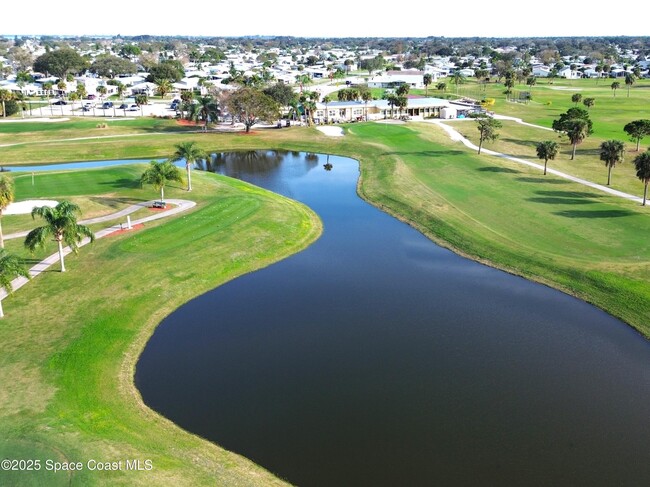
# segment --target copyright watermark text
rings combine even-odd
[[[150,471],[154,469],[153,461],[148,459],[143,460],[139,459],[128,459],[113,461],[103,461],[92,459],[82,462],[62,462],[49,459],[44,460],[38,459],[4,459],[0,461],[0,471],[42,471],[61,472],[80,471],[84,470],[93,471]]]

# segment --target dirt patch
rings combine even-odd
[[[188,120],[182,119],[180,119],[176,121],[177,125],[184,126],[198,126],[200,125],[196,122]]]
[[[140,223],[141,224],[132,225],[131,229],[126,228],[126,224],[122,229],[114,231],[107,235],[105,236],[114,236],[130,232],[144,228],[144,224]]]

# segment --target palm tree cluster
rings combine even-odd
[[[50,238],[57,243],[60,263],[61,272],[65,272],[64,252],[64,242],[73,252],[78,253],[79,244],[87,237],[91,243],[95,238],[94,233],[86,226],[78,223],[78,217],[81,212],[79,206],[68,201],[61,201],[54,208],[47,206],[33,208],[31,214],[33,218],[39,217],[43,219],[45,224],[30,231],[25,238],[24,245],[30,252],[34,252],[37,248],[43,248]],[[22,259],[7,252],[4,248],[1,225],[0,228],[0,287],[10,295],[13,291],[12,281],[18,277],[32,278],[25,268]],[[6,209],[14,200],[15,196],[13,179],[4,174],[0,179],[0,218]],[[4,316],[2,305],[0,300],[0,317]]]
[[[553,122],[553,129],[565,133],[573,145],[571,160],[575,159],[575,147],[591,133],[591,123],[585,110],[575,107],[570,109]],[[600,144],[599,153],[600,160],[604,162],[607,169],[607,186],[611,185],[612,169],[623,162],[625,157],[625,146],[623,142],[618,140],[606,140]],[[650,183],[650,148],[644,153],[637,155],[633,162],[635,166],[637,176],[644,184],[643,206],[646,206],[648,184]],[[628,123],[624,126],[624,130],[636,144],[636,152],[639,152],[640,141],[646,136],[650,134],[650,120],[640,119]],[[536,150],[538,158],[544,160],[544,175],[546,175],[548,160],[554,160],[558,153],[558,144],[553,141],[544,141],[536,144]],[[583,99],[573,95],[572,100],[576,103]],[[586,98],[584,102],[594,99]],[[612,84],[612,89],[618,89]],[[589,106],[594,103],[584,104]]]

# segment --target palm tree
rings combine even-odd
[[[322,100],[322,101],[325,105],[325,118],[324,116],[325,123],[328,123],[329,119],[329,112],[328,107],[330,102],[332,101],[330,96],[329,95],[325,95]]]
[[[165,79],[156,80],[155,82],[157,86],[157,91],[159,95],[163,98],[164,98],[166,94],[172,91],[173,87],[171,82],[169,79],[163,78]]]
[[[428,87],[431,83],[432,85],[432,76],[430,73],[426,73],[423,77],[423,83],[425,86],[425,96],[428,96]]]
[[[616,91],[619,87],[620,89],[620,82],[616,81],[613,81],[611,85],[611,89],[613,90],[614,96],[615,98],[616,94]]]
[[[80,99],[84,99],[87,95],[87,91],[85,85],[84,85],[80,83],[77,85],[76,92]]]
[[[438,84],[437,82],[436,89],[438,89],[440,91],[446,91],[446,88],[447,86],[445,82],[439,82]]]
[[[99,95],[103,98],[105,97],[108,91],[107,87],[103,85],[99,86],[98,86],[96,90]]]
[[[166,161],[160,162],[151,160],[150,165],[141,176],[140,181],[141,187],[145,184],[151,184],[156,190],[160,190],[160,201],[164,202],[164,188],[167,183],[171,181],[176,181],[182,183],[182,176],[180,170],[170,161]]]
[[[141,116],[143,116],[143,109],[142,107],[148,103],[148,95],[145,93],[139,93],[141,94],[137,94],[134,98],[135,104],[140,108]]]
[[[634,160],[635,167],[637,176],[644,184],[644,190],[643,201],[642,205],[645,206],[646,204],[648,184],[650,181],[650,149],[647,151],[637,156]]]
[[[608,176],[607,185],[610,185],[611,179],[611,170],[617,163],[621,163],[623,162],[625,150],[623,142],[615,140],[609,140],[601,143],[600,148],[600,160],[604,161],[606,166],[608,167]]]
[[[506,94],[511,94],[513,88],[515,83],[514,78],[510,77],[506,77],[504,83],[505,88],[506,86]]]
[[[391,93],[386,97],[386,101],[387,101],[390,107],[390,115],[392,119],[393,117],[393,111],[395,106],[399,104],[399,97],[395,94]]]
[[[574,160],[577,145],[581,143],[588,137],[589,133],[589,129],[588,122],[583,119],[573,119],[570,123],[567,129],[566,133],[569,139],[573,146],[571,160]]]
[[[317,107],[316,102],[320,95],[316,92],[303,92],[299,98],[300,103],[302,104],[308,126],[312,126],[314,121],[313,117]]]
[[[372,93],[369,91],[364,91],[361,95],[365,105],[365,121],[368,121],[368,102],[372,100],[373,98]]]
[[[189,118],[198,122],[199,118],[204,121],[203,131],[207,131],[207,124],[212,118],[217,119],[219,110],[217,102],[212,96],[202,96],[196,99],[196,103],[192,104],[190,108]]]
[[[126,91],[126,87],[123,83],[119,82],[118,83],[116,86],[117,94],[120,99],[123,99],[124,95],[124,94]]]
[[[183,142],[176,145],[175,144],[176,150],[171,160],[174,162],[181,160],[185,160],[187,176],[187,191],[192,191],[191,178],[191,166],[198,161],[205,158],[206,156],[205,152],[198,147],[197,147],[195,142]]]
[[[14,255],[8,254],[5,249],[0,249],[0,288],[4,289],[9,296],[13,291],[12,281],[18,277],[24,277],[28,279],[32,279],[29,273],[22,264],[21,259]],[[4,314],[2,306],[2,302],[0,299],[0,318],[4,317]]]
[[[79,99],[79,95],[75,92],[71,92],[73,93],[70,93],[69,98],[71,102],[71,112],[74,112],[74,103]]]
[[[583,103],[587,108],[588,109],[595,105],[595,98],[591,97],[588,97],[583,99]]]
[[[530,88],[530,97],[532,100],[532,87],[537,84],[536,77],[531,75],[526,79],[526,83]]]
[[[544,159],[544,175],[548,174],[547,173],[547,160],[554,160],[558,152],[558,144],[553,141],[544,141],[536,144],[536,151],[539,159]]]
[[[636,76],[632,73],[627,73],[625,77],[625,84],[627,85],[628,89],[627,93],[627,97],[629,97],[630,93],[630,89],[632,85],[636,82]]]
[[[309,74],[301,74],[295,76],[296,81],[299,85],[301,94],[303,91],[304,85],[308,85],[312,84],[312,79]]]
[[[3,174],[0,178],[0,220],[3,213],[6,209],[14,200],[15,195],[13,179]],[[0,247],[4,249],[4,242],[1,224],[0,222]]]
[[[459,85],[464,83],[465,81],[465,76],[458,70],[456,70],[453,74],[452,81],[455,85],[456,87],[456,94],[458,94],[458,87]]]
[[[603,64],[601,63],[599,63],[594,69],[597,74],[596,85],[597,85],[600,78],[601,78],[601,74],[603,71]]]
[[[6,108],[5,103],[6,101],[10,101],[14,99],[14,94],[9,90],[4,89],[0,89],[0,101],[2,104],[2,109],[3,117],[6,117]]]
[[[575,107],[582,99],[582,94],[576,93],[571,96],[571,101],[575,103]]]
[[[61,267],[61,272],[65,272],[65,268],[63,250],[63,241],[67,244],[73,252],[78,253],[78,244],[82,241],[84,237],[88,237],[92,243],[95,238],[94,233],[87,226],[77,223],[77,216],[81,211],[78,205],[67,201],[62,201],[53,208],[46,206],[33,208],[31,214],[33,219],[38,216],[44,219],[47,224],[32,230],[26,237],[24,246],[32,252],[37,248],[44,246],[47,239],[51,236],[57,242]]]
[[[59,92],[59,96],[63,98],[64,96],[65,98],[65,92],[67,85],[65,81],[64,80],[60,80],[57,84],[57,88]]]

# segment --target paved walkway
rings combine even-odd
[[[627,193],[564,173],[548,167],[546,172],[571,181],[609,194],[636,202],[643,203],[642,197],[635,196]],[[467,147],[474,150],[478,150],[478,147],[463,136],[453,127],[445,123],[445,121],[433,119],[424,122],[436,124],[446,131],[452,140],[461,142]],[[544,166],[530,161],[483,148],[481,152],[487,154],[506,159],[544,171],[543,170]],[[520,119],[512,117],[498,116],[494,118],[516,121],[515,122],[530,126],[547,130],[553,130],[548,128],[524,122]],[[464,119],[467,121],[473,121],[473,119]]]
[[[171,216],[187,210],[195,206],[195,202],[187,200],[175,199],[166,199],[165,202],[176,206],[166,211],[161,211],[154,214],[131,222],[132,226]],[[151,205],[154,201],[149,201],[143,203],[132,205],[125,209],[115,213],[91,219],[79,221],[84,224],[96,223],[111,220],[125,216],[147,206]],[[29,269],[29,273],[32,279],[54,264],[59,263],[59,256],[58,251]],[[117,224],[99,231],[94,234],[96,239],[102,238],[115,232],[126,228],[125,224]],[[23,277],[19,277],[12,281],[13,290],[15,291],[25,285],[29,280]],[[27,234],[29,232],[22,232],[8,235],[4,239],[18,238]],[[0,289],[0,300],[4,299],[8,295],[4,289]],[[79,245],[81,247],[89,243],[91,240],[85,237]],[[69,247],[65,247],[63,251],[65,257],[73,251]]]

